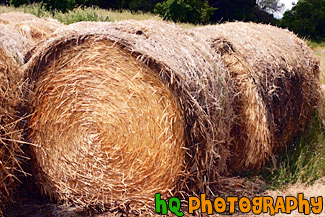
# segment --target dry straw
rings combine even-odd
[[[6,51],[10,58],[14,58],[14,63],[15,61],[18,65],[22,65],[24,62],[24,58],[25,54],[29,51],[30,45],[29,43],[24,40],[23,39],[19,33],[11,28],[11,26],[3,24],[0,23],[0,44],[2,48]]]
[[[238,110],[239,116],[239,124],[238,129],[234,131],[236,138],[234,142],[233,155],[231,159],[232,169],[239,171],[246,169],[258,169],[282,147],[289,143],[299,131],[304,129],[308,123],[313,109],[319,102],[319,62],[309,47],[300,39],[291,32],[268,25],[237,22],[218,25],[201,27],[191,30],[193,34],[206,40],[214,51],[216,56],[220,56],[237,84],[239,94],[236,104],[240,105]]]
[[[195,38],[175,25],[154,21],[126,21],[118,23],[80,23],[69,26],[55,37],[40,45],[30,60],[24,67],[25,73],[29,75],[31,93],[28,97],[32,116],[29,122],[29,141],[39,146],[32,147],[34,155],[34,164],[37,168],[36,176],[43,193],[68,204],[76,204],[83,207],[98,206],[103,209],[118,207],[126,211],[153,208],[154,193],[159,192],[166,196],[182,192],[180,190],[210,193],[209,186],[217,186],[221,178],[220,173],[226,171],[227,149],[232,140],[230,132],[235,118],[233,84],[228,72],[223,66],[221,61],[213,56],[208,43]],[[222,188],[231,184],[224,180]]]
[[[33,15],[20,12],[10,12],[6,13],[0,14],[0,23],[8,25],[12,28],[19,32],[25,42],[28,42],[30,46],[34,46],[41,41],[47,39],[52,33],[58,29],[64,26],[58,21],[54,19],[48,18],[39,18]]]
[[[0,102],[1,100],[0,109],[0,211],[3,209],[7,201],[11,199],[12,192],[19,181],[17,177],[20,172],[23,172],[20,166],[21,161],[25,159],[22,155],[21,146],[21,129],[18,124],[22,114],[17,113],[17,108],[22,102],[22,90],[23,83],[22,79],[23,75],[19,72],[19,68],[24,62],[24,57],[36,43],[53,32],[55,28],[61,26],[57,21],[39,19],[32,15],[22,13],[12,12],[10,13],[0,14]],[[22,26],[26,30],[31,30],[28,34],[21,29]]]
[[[20,160],[23,159],[20,140],[21,140],[21,132],[18,127],[18,118],[19,116],[16,111],[16,108],[19,104],[21,100],[21,92],[20,77],[18,73],[18,65],[14,58],[6,51],[0,42],[0,216],[2,215],[2,211],[9,200],[11,199],[12,193],[18,181],[16,177],[17,173],[21,171]]]

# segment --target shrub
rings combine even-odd
[[[74,0],[43,0],[44,5],[47,10],[59,10],[63,12],[66,12],[73,9],[75,7],[76,3],[76,1]]]

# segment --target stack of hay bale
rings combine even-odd
[[[102,209],[119,209],[132,211],[151,210],[154,206],[154,192],[169,196],[184,191],[188,193],[216,193],[226,187],[220,185],[230,173],[240,172],[239,168],[246,170],[259,169],[281,147],[288,143],[297,132],[305,127],[313,108],[318,104],[318,63],[307,46],[290,32],[263,25],[237,23],[206,27],[187,31],[170,24],[154,21],[127,21],[116,23],[79,23],[71,25],[55,37],[42,44],[24,68],[29,80],[32,93],[28,97],[30,113],[35,112],[29,123],[29,142],[39,144],[33,148],[36,175],[43,193],[67,204],[77,204],[83,207],[98,206]],[[261,39],[264,46],[249,42],[262,34]],[[155,100],[158,89],[151,86],[159,81],[160,95]],[[144,80],[151,93],[140,85]],[[152,112],[150,108],[157,108],[166,110]],[[241,28],[252,34],[239,33]],[[281,39],[272,39],[276,33]],[[286,41],[287,47],[283,47],[282,40]],[[154,125],[159,125],[159,130],[155,130]],[[294,119],[298,124],[294,128]]]
[[[232,174],[259,169],[282,147],[288,144],[293,137],[308,124],[313,109],[319,102],[319,64],[306,44],[288,31],[260,24],[231,23],[185,30],[174,25],[156,21],[126,21],[115,23],[98,23],[82,22],[62,28],[45,41],[40,41],[31,53],[25,52],[28,62],[20,69],[20,75],[24,77],[24,105],[30,116],[24,127],[31,150],[33,174],[43,194],[66,205],[138,213],[153,212],[155,193],[161,193],[163,197],[190,195],[204,193],[215,195],[232,185]]]

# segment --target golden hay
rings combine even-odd
[[[267,25],[237,22],[218,25],[201,27],[190,30],[195,36],[203,38],[210,43],[211,49],[215,51],[215,55],[222,58],[236,82],[239,94],[236,104],[240,105],[238,111],[239,117],[238,124],[233,132],[235,137],[233,151],[233,155],[230,160],[233,170],[240,171],[247,169],[258,169],[282,147],[289,143],[299,131],[304,129],[309,121],[312,111],[319,103],[319,62],[314,56],[310,48],[301,40],[291,32]]]
[[[166,194],[173,189],[181,170],[184,159],[184,141],[183,123],[175,98],[154,74],[150,76],[145,67],[140,66],[130,55],[124,53],[110,42],[104,41],[89,41],[78,45],[65,49],[55,61],[55,65],[50,64],[42,71],[43,75],[37,79],[35,93],[33,114],[30,121],[31,131],[29,138],[33,143],[40,144],[41,148],[35,148],[35,156],[41,167],[41,172],[45,174],[46,181],[51,186],[43,185],[43,192],[52,196],[73,201],[78,201],[83,206],[102,204],[109,204],[113,207],[116,202],[126,210],[128,205],[131,210],[137,209],[136,204],[143,206],[149,202],[147,196],[151,194],[153,201],[155,192]]]
[[[18,125],[17,120],[18,115],[16,112],[16,106],[20,103],[21,97],[19,74],[17,74],[18,66],[15,61],[0,44],[0,217],[2,212],[2,211],[7,203],[11,198],[12,192],[17,183],[17,179],[16,176],[18,171],[21,171],[20,162],[22,152],[20,148],[20,143],[18,142],[21,138],[21,133],[17,126]]]
[[[22,97],[23,75],[19,69],[24,62],[24,55],[29,52],[31,45],[21,37],[21,35],[9,25],[0,23],[0,102],[1,100],[0,109],[0,210],[2,210],[6,204],[7,201],[11,200],[12,191],[14,190],[17,183],[19,183],[19,176],[23,174],[25,175],[20,166],[21,162],[26,160],[22,153],[21,146],[22,142],[21,133],[22,129],[19,125],[20,120],[24,114],[18,112],[19,108],[23,102]]]
[[[52,33],[58,29],[64,26],[58,21],[54,19],[48,18],[39,18],[33,15],[20,12],[10,12],[6,13],[0,14],[0,23],[6,24],[13,28],[20,33],[29,44],[34,46],[41,41],[47,39]]]
[[[220,178],[219,172],[226,171],[227,145],[231,143],[230,130],[235,117],[232,107],[234,101],[233,84],[221,61],[213,56],[207,43],[194,38],[184,30],[174,25],[153,21],[137,22],[133,20],[117,23],[80,23],[71,25],[39,47],[24,68],[24,72],[29,75],[31,94],[27,97],[31,103],[29,110],[34,113],[29,122],[29,141],[40,147],[32,147],[34,154],[34,164],[37,165],[36,177],[44,193],[60,201],[73,203],[84,207],[97,205],[101,208],[118,206],[125,210],[138,210],[146,207],[153,208],[154,193],[160,192],[165,196],[176,193],[186,185],[185,191],[209,192],[209,185],[217,183]],[[184,141],[186,141],[187,154],[184,153]]]

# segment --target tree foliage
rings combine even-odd
[[[43,0],[44,5],[47,10],[59,10],[63,12],[66,12],[73,9],[75,7],[76,3],[76,1],[74,0]]]
[[[325,41],[325,0],[300,0],[292,9],[284,13],[284,15],[281,21],[281,26],[286,27],[301,36],[305,36],[317,41]]]
[[[203,23],[208,23],[210,20],[210,16],[215,12],[216,8],[211,7],[208,2],[199,0],[167,0],[167,1],[160,3],[156,4],[154,12],[155,12],[161,15],[165,18],[177,22]]]
[[[256,5],[256,1],[254,0],[209,0],[209,4],[213,7],[218,9],[211,18],[213,22],[231,21],[235,20],[246,21],[255,21],[256,19],[254,15],[254,8]]]
[[[262,9],[262,10],[267,12],[274,13],[281,10],[284,6],[284,4],[280,3],[279,0],[257,0],[256,2],[260,9]]]
[[[259,1],[253,0],[209,0],[209,4],[214,7],[219,9],[211,16],[211,21],[214,22],[220,23],[220,22],[237,20],[242,21],[249,21],[267,23],[276,24],[276,20],[274,18],[272,14],[270,14],[271,11],[266,9],[267,2],[272,0],[257,0]],[[272,2],[278,4],[279,0],[273,0]],[[266,6],[261,7],[262,4]]]
[[[28,0],[10,0],[10,5],[14,5],[12,6],[17,7],[21,5],[28,4],[31,2]]]
[[[86,0],[85,6],[89,6],[94,5],[101,7],[99,8],[120,9],[126,9],[130,10],[134,12],[138,11],[151,12],[154,10],[154,7],[157,3],[165,1],[163,0],[109,0],[111,1],[103,0]]]

